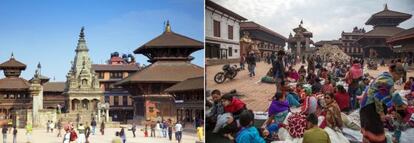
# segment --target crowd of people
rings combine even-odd
[[[275,84],[276,92],[271,98],[267,112],[267,118],[262,125],[255,124],[255,115],[238,96],[237,92],[231,92],[223,94],[217,89],[211,92],[211,101],[207,101],[206,124],[206,130],[238,143],[261,143],[282,140],[289,140],[293,142],[315,143],[338,142],[349,142],[348,133],[353,132],[362,136],[360,141],[382,143],[389,142],[414,141],[414,136],[407,138],[402,138],[402,133],[414,127],[414,77],[407,77],[408,62],[397,58],[387,65],[389,71],[384,71],[376,77],[370,76],[364,66],[364,59],[352,58],[348,60],[340,60],[324,59],[317,55],[313,55],[301,60],[286,60],[293,58],[282,51],[268,58],[267,62],[273,66],[266,75],[269,82]],[[254,53],[250,53],[247,59],[248,66],[254,62],[253,68],[249,70],[250,76],[255,76],[254,67],[255,69]],[[403,89],[398,89],[394,86],[399,82],[403,85]],[[297,64],[302,64],[297,72],[293,67]]]

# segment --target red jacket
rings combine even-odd
[[[349,104],[350,100],[349,94],[347,92],[343,93],[337,92],[335,94],[335,99],[338,104],[339,107],[341,111],[346,108],[349,108]]]
[[[243,110],[245,106],[245,102],[244,104],[240,99],[233,97],[232,101],[230,105],[224,107],[224,111],[227,112],[234,113],[240,111],[242,108]]]

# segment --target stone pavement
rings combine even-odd
[[[260,80],[268,71],[272,66],[268,64],[263,62],[258,62],[256,68],[256,77],[249,77],[247,68],[246,64],[246,70],[240,71],[236,77],[232,80],[227,80],[221,84],[216,84],[214,81],[214,77],[216,73],[222,71],[222,65],[206,66],[206,79],[207,85],[206,83],[207,90],[211,90],[218,89],[223,93],[225,93],[235,89],[242,94],[241,100],[245,102],[248,108],[254,111],[266,111],[270,103],[270,99],[275,94],[276,88],[274,84],[261,83]],[[368,70],[368,72],[371,76],[375,77],[384,71],[388,71],[388,67],[379,67],[378,70]],[[414,76],[414,71],[410,70],[406,77]],[[296,65],[294,68],[298,70],[301,65]],[[397,90],[401,88],[401,86],[396,86]]]
[[[127,138],[126,143],[177,143],[174,134],[173,135],[172,141],[169,141],[168,138],[164,138],[158,137],[160,138],[144,137],[143,131],[139,131],[144,127],[137,127],[136,138],[133,138],[132,132],[126,130],[126,134]],[[32,136],[32,143],[62,143],[64,137],[57,137],[57,132],[55,129],[53,133],[47,133],[45,129],[34,129]],[[105,130],[105,135],[101,135],[98,128],[96,131],[97,134],[89,136],[90,143],[111,143],[111,141],[115,136],[115,132],[120,130],[120,128],[109,128]],[[198,139],[195,132],[183,132],[183,137],[181,143],[195,143]],[[17,143],[26,143],[27,140],[24,129],[19,129],[17,137]],[[7,143],[12,143],[12,134],[7,134]],[[1,134],[0,142],[3,142],[3,137]],[[158,132],[155,133],[158,135]]]

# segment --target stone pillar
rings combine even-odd
[[[296,44],[296,51],[297,55],[302,55],[301,52],[301,45],[300,41],[297,41]]]
[[[308,49],[310,48],[310,39],[308,38],[306,38],[305,42],[306,40],[306,43],[305,48]]]
[[[104,109],[106,110],[106,114],[105,115],[106,117],[105,118],[107,123],[109,120],[109,108]]]
[[[35,77],[31,82],[30,89],[29,87],[30,94],[31,94],[33,98],[32,109],[32,126],[34,127],[38,127],[41,125],[40,120],[39,113],[39,109],[43,109],[43,96],[42,87],[40,83],[40,79]]]

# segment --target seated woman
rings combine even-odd
[[[334,95],[333,93],[329,93],[324,95],[324,99],[326,104],[324,109],[322,111],[321,115],[325,117],[320,126],[327,132],[332,143],[340,142],[343,143],[349,143],[349,141],[342,133],[343,124],[341,116],[341,113],[338,105],[334,99]]]
[[[222,96],[221,100],[224,107],[224,112],[228,113],[232,113],[232,114],[236,120],[243,110],[246,110],[246,106],[244,102],[243,102],[239,99],[233,95],[231,94],[226,94]]]
[[[334,93],[334,89],[335,90],[330,80],[327,79],[322,87],[322,93],[325,93],[323,94],[328,93]]]
[[[266,129],[270,124],[275,124],[277,125],[282,124],[289,112],[289,104],[285,97],[284,98],[283,94],[278,92],[279,93],[276,93],[272,102],[269,108],[268,109],[268,119],[263,123],[262,128],[262,129]]]
[[[351,110],[349,109],[350,97],[348,93],[347,93],[345,89],[342,85],[338,85],[337,88],[337,90],[335,94],[335,98],[334,98],[338,105],[340,109],[340,111],[344,112],[348,112]]]
[[[219,132],[218,133],[223,135],[231,140],[235,140],[233,136],[239,131],[239,128],[236,120],[238,120],[241,113],[245,110],[246,110],[246,105],[240,99],[236,98],[233,94],[229,93],[222,96],[221,101],[224,107],[224,111],[225,113],[218,117],[218,120],[220,120],[221,125],[217,125],[216,126],[215,131]],[[218,121],[217,120],[217,124],[220,122]]]
[[[295,93],[292,87],[288,87],[287,89],[286,96],[287,99],[290,107],[299,107],[300,105],[299,100],[300,100],[299,96]]]
[[[296,70],[291,67],[290,66],[288,73],[288,78],[295,80],[293,81],[298,81],[299,79],[299,74]]]
[[[317,111],[318,103],[317,99],[313,93],[312,95],[312,91],[311,87],[304,87],[306,95],[305,100],[304,98],[303,104],[301,108],[301,112],[307,115],[311,113],[315,113]]]

